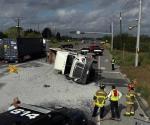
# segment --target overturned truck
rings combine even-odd
[[[95,76],[94,60],[90,58],[88,58],[83,55],[72,52],[66,51],[57,51],[54,67],[54,69],[60,72],[65,75],[67,79],[71,79],[76,82],[82,84],[86,84],[94,80]]]

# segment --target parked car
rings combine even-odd
[[[94,44],[92,45],[90,45],[89,48],[90,52],[94,52],[94,49],[98,48],[99,46]]]
[[[8,111],[5,112],[0,114],[0,125],[87,125],[88,123],[88,121],[84,113],[81,111],[77,109],[71,109],[64,107],[59,107],[61,106],[55,107],[46,108],[42,107],[33,105],[22,104],[21,106],[12,110]]]
[[[86,54],[90,52],[90,49],[88,48],[82,48],[80,51],[81,54],[86,55],[88,55]]]
[[[99,48],[101,47],[96,47],[95,49],[94,47],[93,53],[96,55],[103,55],[103,53],[104,49]]]

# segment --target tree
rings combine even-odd
[[[8,37],[9,38],[16,39],[18,36],[18,31],[17,33],[18,28],[16,27],[11,27],[7,29],[6,32],[5,32]],[[23,30],[20,26],[20,36],[23,36]]]
[[[33,29],[29,29],[25,31],[24,32],[24,37],[29,37],[27,38],[32,37],[32,38],[35,37],[41,37],[41,33],[37,31],[31,30]]]
[[[57,32],[56,37],[57,40],[60,40],[61,38],[61,36],[59,32]]]
[[[48,39],[52,37],[52,33],[50,28],[44,28],[44,29],[42,33],[43,38],[44,38]]]
[[[7,38],[7,35],[2,32],[0,32],[0,39]]]

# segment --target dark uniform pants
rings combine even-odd
[[[93,112],[92,117],[96,117],[97,115],[98,109],[100,108],[100,118],[103,118],[104,117],[104,113],[105,107],[103,105],[103,107],[99,107],[95,105]]]
[[[118,105],[118,101],[111,101],[110,105],[111,109],[112,118],[120,118],[119,108]]]
[[[115,68],[114,65],[116,65],[112,63],[112,70],[115,70]]]

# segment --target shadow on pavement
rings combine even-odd
[[[126,108],[126,106],[122,104],[119,104],[119,109],[120,115],[121,117],[122,110]]]
[[[110,86],[114,85],[113,84],[117,86],[118,87],[127,87],[127,81],[124,79],[118,79],[110,78],[106,78],[102,77],[101,80],[106,84],[104,85]]]
[[[93,121],[89,120],[88,123],[88,125],[96,125]]]
[[[106,105],[108,106],[105,106],[104,119],[110,111],[110,105]]]

